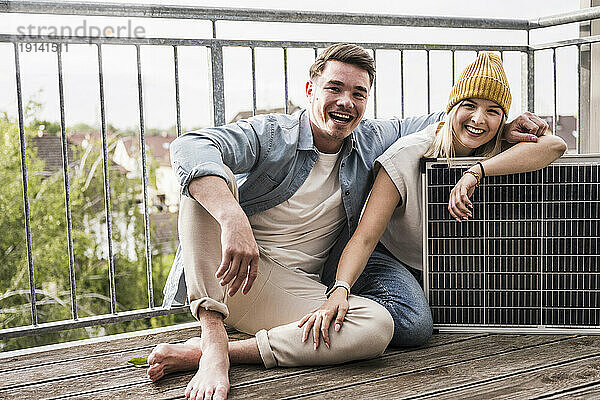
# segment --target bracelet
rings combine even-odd
[[[481,179],[484,179],[486,175],[485,176],[485,171],[483,166],[482,163],[478,161],[477,163],[476,161],[476,165],[480,165],[479,166],[481,170],[481,175],[482,173]]]
[[[477,187],[480,183],[481,178],[479,174],[476,172],[470,170],[466,170],[462,175],[463,176],[467,174],[471,174],[472,175],[476,178],[476,185]]]
[[[347,292],[347,294],[346,298],[347,300],[350,294],[350,286],[347,282],[338,280],[336,280],[333,286],[330,290],[326,292],[326,297],[329,298],[332,293],[339,287],[340,287],[344,288]]]

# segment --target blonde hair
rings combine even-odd
[[[455,150],[454,145],[455,133],[453,129],[453,122],[456,112],[464,100],[461,100],[450,109],[443,121],[439,123],[435,136],[433,141],[425,153],[423,157],[432,158],[444,158],[450,163],[455,157]],[[474,150],[472,156],[476,156],[489,158],[501,152],[501,147],[502,133],[506,120],[506,114],[503,112],[502,120],[494,138]]]

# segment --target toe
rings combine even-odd
[[[158,345],[157,345],[148,357],[148,361],[149,365],[153,365],[153,364],[161,362],[163,359],[167,344],[162,343]]]
[[[227,397],[227,389],[225,386],[219,385],[216,389],[213,396],[213,400],[225,400]]]
[[[208,389],[204,392],[204,396],[202,398],[200,395],[198,396],[200,400],[211,400],[213,399],[213,395],[214,389],[212,388],[206,388]]]
[[[154,371],[150,376],[150,374],[148,375],[151,381],[156,381],[160,379],[164,376],[164,371],[160,370],[158,371]]]

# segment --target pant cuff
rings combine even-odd
[[[229,316],[229,312],[228,308],[224,303],[220,302],[208,297],[205,297],[197,300],[190,301],[190,310],[193,316],[198,320],[198,311],[202,308],[208,311],[218,312],[223,315],[224,320]]]
[[[257,343],[260,355],[266,368],[272,368],[278,365],[277,363],[270,345],[267,331],[263,329],[257,332],[256,335]]]

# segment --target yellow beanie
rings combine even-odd
[[[464,69],[451,91],[446,111],[448,113],[456,104],[465,99],[470,98],[480,98],[493,101],[499,105],[507,117],[512,100],[507,78],[500,57],[494,53],[488,52],[484,52],[479,55],[475,61]]]

